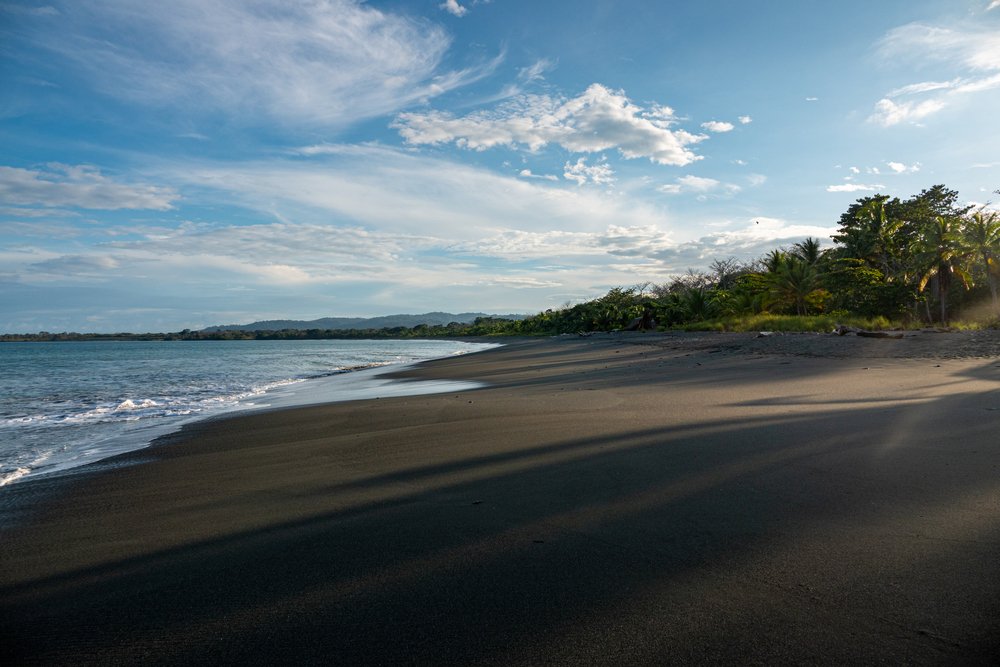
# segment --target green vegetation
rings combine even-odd
[[[892,328],[892,323],[884,317],[869,318],[854,316],[841,316],[829,314],[800,316],[796,315],[777,315],[767,313],[738,317],[730,317],[714,320],[689,323],[679,328],[690,331],[708,330],[721,331],[764,331],[787,332],[830,332],[839,325],[870,330],[880,330]]]
[[[817,239],[809,238],[788,248],[776,248],[754,261],[716,260],[705,273],[690,272],[663,285],[646,284],[615,288],[597,299],[520,319],[481,316],[473,322],[374,329],[285,329],[278,331],[210,330],[160,334],[58,334],[0,335],[0,340],[187,340],[476,337],[481,336],[530,336],[617,330],[632,326],[650,328],[653,319],[659,328],[729,331],[829,331],[839,324],[867,329],[935,325],[969,328],[1000,325],[1000,214],[958,205],[958,192],[937,184],[906,200],[879,195],[859,199],[841,216],[833,247],[823,249]],[[957,314],[964,322],[952,321]]]
[[[645,312],[651,313],[661,327],[689,330],[753,331],[831,331],[837,324],[870,329],[934,325],[973,328],[1000,324],[997,292],[1000,281],[1000,218],[996,212],[957,206],[958,193],[938,184],[906,200],[879,195],[859,199],[841,216],[833,247],[822,249],[818,240],[809,238],[788,248],[776,248],[756,260],[742,264],[733,259],[715,261],[707,273],[691,272],[664,285],[643,284],[630,288],[617,288],[599,299],[502,326],[502,333],[540,334],[624,328]],[[952,321],[956,315],[965,322]]]
[[[833,247],[823,249],[817,239],[809,238],[788,248],[776,248],[754,261],[741,263],[733,259],[715,261],[706,273],[691,272],[664,285],[641,284],[630,288],[616,288],[595,300],[554,311],[548,311],[518,322],[490,322],[489,333],[533,335],[622,329],[644,314],[651,315],[661,328],[731,331],[831,331],[837,324],[869,329],[934,325],[969,328],[999,325],[998,287],[1000,278],[1000,216],[995,212],[958,206],[958,193],[938,184],[906,200],[880,195],[859,199],[841,216]]]

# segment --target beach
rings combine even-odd
[[[147,448],[97,464],[86,474],[4,487],[3,504],[14,518],[0,533],[0,660],[5,664],[452,664],[456,665],[621,664],[992,664],[1000,650],[1000,333],[988,332],[912,333],[899,340],[808,334],[608,334],[511,341],[501,348],[419,364],[395,374],[400,382],[417,379],[481,381],[481,389],[432,395],[400,396],[268,411],[200,422]]]

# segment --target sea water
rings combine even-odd
[[[451,391],[476,386],[468,383],[438,382],[393,382],[377,376],[388,368],[488,348],[494,345],[440,340],[302,340],[298,341],[126,341],[34,342],[0,344],[0,486],[70,469],[148,445],[154,438],[178,429],[186,422],[233,411],[412,393]]]

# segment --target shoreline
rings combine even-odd
[[[723,662],[986,662],[1000,646],[1000,584],[993,583],[1000,538],[999,444],[1000,372],[994,337],[946,337],[893,341],[795,336],[626,334],[519,341],[492,350],[426,362],[390,374],[396,379],[477,380],[488,385],[476,390],[289,408],[198,422],[165,444],[116,457],[143,464],[81,475],[51,494],[0,540],[0,632],[15,638],[5,657],[48,664],[135,661],[142,655],[169,664],[242,661],[455,664]]]
[[[158,439],[174,434],[187,426],[201,421],[273,409],[355,400],[409,393],[433,393],[467,387],[451,386],[445,381],[432,381],[402,385],[383,378],[393,372],[428,359],[415,361],[375,363],[339,368],[335,371],[309,376],[279,377],[262,387],[254,387],[230,404],[195,408],[195,414],[154,415],[150,418],[138,418],[134,426],[105,433],[88,441],[85,448],[79,443],[67,450],[72,456],[68,458],[60,456],[53,458],[50,451],[43,466],[37,462],[15,469],[0,478],[0,494],[11,485],[31,483],[46,478],[82,474],[88,466],[108,467],[109,461],[122,454],[154,447]],[[498,344],[454,339],[456,343],[468,343],[475,347],[468,352],[452,352],[443,357],[490,349]],[[139,387],[132,387],[123,393],[127,396]],[[132,405],[131,397],[121,405]],[[149,400],[149,404],[155,407],[159,403]],[[0,524],[4,523],[0,506]],[[76,342],[61,342],[71,345]]]

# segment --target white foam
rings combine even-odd
[[[381,377],[387,373],[396,372],[418,362],[368,367],[362,371],[309,380],[299,386],[289,390],[268,392],[264,401],[252,406],[259,408],[279,408],[367,399],[466,391],[481,388],[485,384],[477,382],[450,380],[398,380]]]
[[[0,473],[0,487],[4,486],[26,476],[31,473],[31,469],[26,467],[19,467],[13,471],[6,473]]]
[[[127,411],[157,407],[158,403],[151,399],[146,399],[136,402],[130,399],[126,399],[114,408],[115,412]]]
[[[336,366],[317,364],[318,375],[269,379],[250,386],[237,386],[240,374],[214,376],[193,374],[194,381],[133,384],[141,393],[129,395],[127,383],[121,396],[103,395],[85,386],[77,393],[63,393],[40,413],[38,403],[23,405],[25,412],[18,414],[19,405],[14,402],[0,421],[4,434],[13,432],[17,446],[3,453],[0,469],[0,486],[81,466],[116,454],[143,448],[155,438],[177,430],[184,424],[210,416],[242,410],[292,406],[378,397],[466,390],[481,386],[473,383],[451,382],[393,381],[378,376],[392,369],[399,369],[419,360],[410,355],[396,355],[366,363],[363,353],[355,355],[341,355]],[[478,345],[479,350],[496,345]]]

